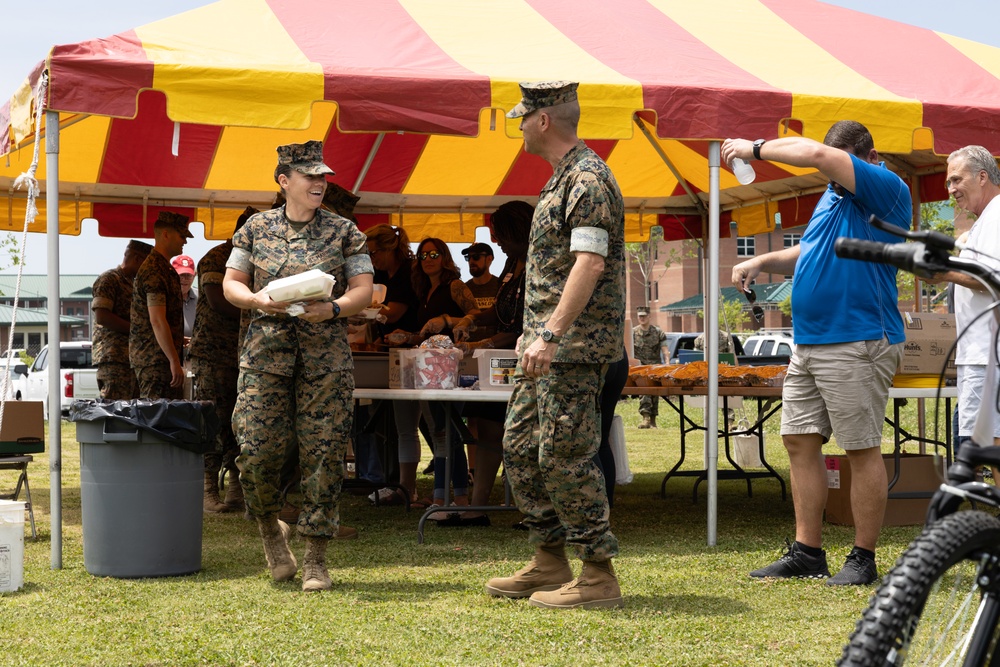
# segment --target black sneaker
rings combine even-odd
[[[862,554],[855,547],[848,555],[842,569],[835,575],[827,580],[826,584],[831,586],[846,585],[870,585],[878,581],[879,577],[877,571],[875,561]]]
[[[815,579],[825,578],[830,576],[827,563],[825,551],[818,557],[808,555],[800,549],[797,542],[789,543],[786,538],[786,552],[775,562],[763,568],[751,572],[749,576],[755,578],[792,578]]]

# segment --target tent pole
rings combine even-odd
[[[704,204],[701,200],[690,188],[687,182],[666,154],[662,147],[651,134],[649,130],[637,115],[633,114],[633,120],[658,155],[677,180],[680,185],[692,200],[699,211],[704,212],[705,209]]]
[[[707,472],[708,491],[707,546],[715,546],[717,542],[718,494],[718,402],[719,306],[719,257],[720,177],[721,145],[719,141],[710,141],[708,154],[709,172],[709,223],[707,257],[708,263],[705,310],[705,356],[708,364],[707,391],[707,402],[705,416],[707,455],[705,464]]]
[[[373,162],[383,140],[385,136],[385,132],[380,132],[377,136],[375,141],[361,169],[352,191],[353,194],[357,194]]]
[[[59,112],[46,111],[46,126],[49,130],[46,135],[46,187],[47,263],[48,269],[47,292],[47,323],[49,354],[48,380],[49,432],[51,543],[50,557],[52,569],[62,569],[61,462],[61,440],[62,432],[60,382],[61,369],[59,349],[60,339],[60,317],[59,210]]]

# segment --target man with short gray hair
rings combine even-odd
[[[980,261],[994,269],[1000,269],[1000,231],[1000,170],[994,157],[982,146],[971,145],[955,150],[948,158],[946,180],[949,194],[954,197],[956,206],[977,217],[959,256]],[[954,295],[956,323],[963,335],[958,340],[956,358],[958,383],[959,442],[971,436],[981,403],[994,401],[993,390],[987,392],[985,386],[990,345],[992,316],[977,318],[994,300],[977,280],[957,272],[949,272],[934,277],[955,283]],[[1000,444],[1000,412],[994,416],[994,444]]]
[[[607,164],[576,135],[580,112],[575,82],[520,83],[522,99],[507,115],[520,120],[526,152],[540,156],[552,166],[554,173],[543,188],[533,217],[525,275],[524,331],[517,345],[518,362],[505,425],[503,455],[509,483],[536,551],[531,561],[512,576],[492,578],[485,587],[490,595],[528,599],[530,605],[553,609],[621,607],[622,594],[610,560],[618,554],[618,542],[610,528],[606,481],[594,461],[601,441],[599,398],[608,365],[621,359],[625,306],[624,205],[619,187]],[[583,562],[581,574],[574,579],[565,551],[568,545]]]

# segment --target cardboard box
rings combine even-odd
[[[894,493],[925,492],[930,494],[937,490],[944,478],[944,459],[939,459],[937,468],[932,455],[900,454],[900,476],[890,493],[882,526],[922,525],[925,521],[930,497],[910,499],[891,498]],[[851,480],[850,466],[845,455],[825,457],[827,471],[828,493],[826,508],[826,522],[853,527],[854,523],[850,500]],[[895,473],[895,462],[892,454],[882,454],[888,480],[892,480]]]
[[[44,452],[44,434],[43,403],[39,401],[7,401],[5,405],[3,423],[0,432],[0,455],[12,455]]]
[[[398,348],[391,348],[389,351],[387,374],[388,372],[388,388],[403,388],[402,361],[402,354],[405,350]],[[411,375],[408,388],[412,388],[412,375]]]
[[[954,314],[926,313],[903,313],[903,319],[906,338],[903,352],[897,373],[904,375],[938,375],[945,366],[947,377],[956,378],[957,371],[955,365],[954,354],[947,356],[956,339],[956,324]]]

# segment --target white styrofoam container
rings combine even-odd
[[[274,280],[267,285],[266,290],[273,302],[287,302],[306,301],[331,297],[335,279],[331,276],[317,269],[313,269],[290,277]]]
[[[473,352],[473,357],[477,359],[479,371],[479,386],[481,390],[508,391],[513,391],[513,378],[517,363],[517,356],[515,350],[503,349],[478,349]]]
[[[24,562],[24,523],[25,503],[5,500],[0,500],[0,592],[13,592],[19,590],[24,584],[23,566]]]

